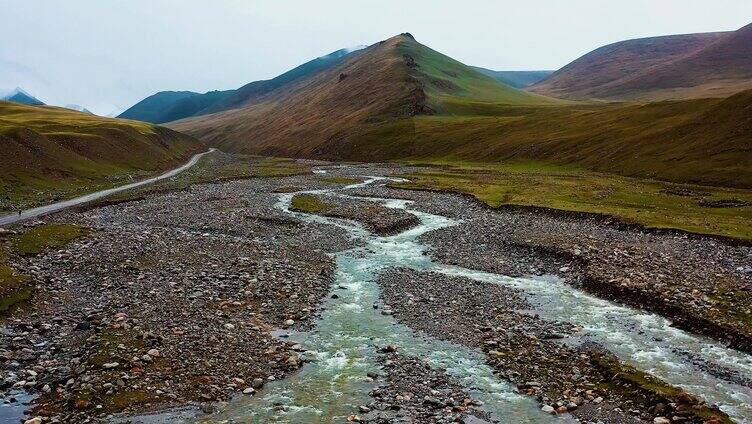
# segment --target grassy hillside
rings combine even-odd
[[[397,46],[404,37],[397,37],[347,55],[338,65],[283,86],[240,108],[172,123],[170,127],[194,136],[228,151],[279,156],[333,157],[338,149],[347,145],[349,140],[369,127],[401,117],[430,112],[426,107],[426,97],[418,83],[409,75],[405,60],[397,50]]]
[[[142,100],[126,110],[117,117],[124,119],[130,119],[154,123],[161,120],[161,117],[165,111],[173,106],[177,101],[200,94],[190,91],[161,91]]]
[[[227,90],[225,91],[211,91],[203,94],[199,94],[181,99],[177,101],[169,107],[165,109],[156,122],[152,122],[159,124],[208,113],[209,109],[235,93],[235,90]]]
[[[349,54],[351,50],[341,49],[305,63],[269,80],[255,81],[245,85],[236,90],[212,91],[203,94],[187,91],[165,91],[154,94],[139,102],[121,114],[119,118],[138,120],[151,123],[160,124],[236,108],[305,77],[310,76],[333,65]]]
[[[599,87],[630,76],[654,65],[675,60],[715,42],[727,33],[712,33],[660,36],[622,41],[601,47],[586,54],[553,73],[550,77],[531,87],[531,91],[556,97],[579,99],[597,98]]]
[[[746,89],[752,89],[752,23],[740,29],[727,34],[712,43],[688,55],[672,61],[667,61],[601,87],[598,93],[600,97],[633,100],[656,100],[678,98],[725,97]]]
[[[752,117],[750,110],[752,91],[747,91],[727,99],[705,99],[645,104],[582,104],[551,107],[516,107],[498,108],[494,116],[423,116],[381,127],[358,139],[349,159],[383,160],[392,158],[449,161],[500,162],[539,161],[623,175],[679,182],[746,188],[752,188]]]
[[[550,76],[554,71],[543,70],[541,71],[496,71],[480,67],[472,66],[473,69],[490,77],[493,78],[502,83],[515,88],[525,88],[542,81]]]
[[[51,107],[29,106],[0,101],[0,141],[3,151],[3,159],[0,163],[0,210],[15,209],[62,198],[118,184],[171,168],[186,161],[190,156],[206,149],[199,141],[166,128],[140,122],[106,118],[62,108]]]

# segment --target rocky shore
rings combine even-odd
[[[193,402],[205,409],[214,401],[225,400],[236,394],[251,395],[270,379],[279,379],[302,366],[297,347],[269,335],[276,328],[310,329],[333,280],[334,263],[327,251],[341,250],[352,243],[335,227],[304,223],[273,207],[277,196],[272,192],[281,184],[305,181],[250,180],[241,182],[199,186],[81,212],[56,215],[54,221],[75,223],[91,229],[90,235],[77,240],[60,250],[47,251],[36,257],[18,259],[19,267],[32,276],[37,289],[32,300],[4,318],[0,340],[0,384],[3,390],[24,389],[38,396],[32,412],[47,422],[76,423],[120,413],[140,412]]]
[[[562,343],[561,339],[576,338],[580,329],[565,323],[550,322],[518,311],[528,309],[528,305],[516,291],[498,285],[462,278],[402,269],[387,272],[379,278],[384,303],[390,308],[399,322],[437,338],[452,341],[482,350],[498,375],[515,384],[521,392],[534,397],[540,402],[544,411],[552,413],[570,413],[583,422],[631,423],[648,422],[669,417],[688,423],[729,422],[723,413],[717,412],[718,421],[708,421],[714,412],[691,395],[671,389],[663,383],[622,364],[606,351],[586,344],[575,347]]]
[[[414,208],[462,220],[458,226],[425,235],[420,239],[433,247],[431,255],[440,262],[512,276],[553,274],[563,277],[570,284],[604,298],[663,315],[673,320],[676,326],[719,340],[738,350],[752,353],[752,247],[733,245],[714,238],[675,232],[645,230],[604,217],[524,208],[491,209],[466,196],[375,187],[368,187],[355,191],[361,195],[414,199]]]
[[[399,354],[394,346],[384,346],[378,359],[382,368],[381,375],[372,375],[383,383],[370,394],[375,400],[368,405],[360,406],[358,413],[350,416],[348,421],[378,424],[385,424],[399,422],[422,424],[466,422],[484,423],[485,412],[475,408],[479,404],[471,398],[467,389],[446,374],[446,370],[433,368],[419,359]]]

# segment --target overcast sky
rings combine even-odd
[[[598,46],[625,39],[666,34],[733,30],[752,22],[752,0],[581,0],[493,1],[349,0],[343,1],[139,0],[0,0],[0,90],[20,86],[49,104],[79,104],[101,114],[120,111],[158,90],[206,90],[235,88],[251,81],[270,78],[310,59],[344,47],[373,43],[401,32],[410,31],[418,41],[465,63],[501,70],[556,69]]]

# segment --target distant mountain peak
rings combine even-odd
[[[90,114],[94,114],[93,113],[84,107],[80,105],[74,104],[68,104],[64,106],[65,108],[73,110]]]
[[[0,100],[10,101],[12,102],[30,105],[44,105],[44,103],[18,86],[14,89],[6,92],[0,92]]]

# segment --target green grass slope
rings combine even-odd
[[[17,209],[115,185],[171,168],[186,161],[190,156],[205,149],[202,143],[190,137],[165,128],[141,122],[104,118],[63,108],[43,106],[29,106],[0,101],[0,142],[4,157],[0,164],[0,210]]]
[[[727,99],[703,99],[642,104],[579,104],[550,107],[529,107],[511,106],[504,109],[498,108],[494,116],[424,116],[377,128],[357,141],[357,158],[369,160],[400,159],[448,162],[465,161],[489,163],[531,161],[573,166],[602,172],[668,181],[745,188],[752,188],[752,119],[749,109],[752,102],[752,91],[747,91]]]

